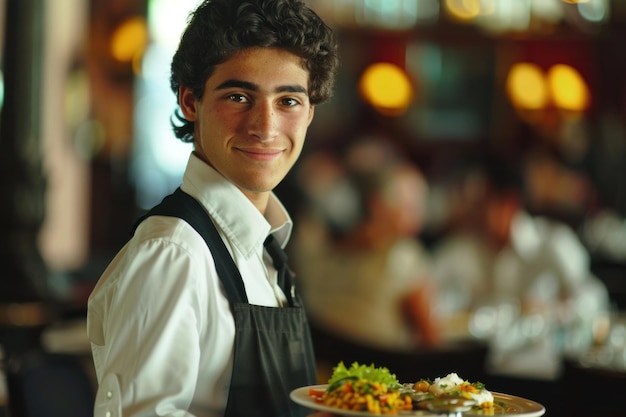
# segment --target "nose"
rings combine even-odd
[[[249,134],[256,137],[262,141],[266,141],[274,138],[277,134],[277,116],[276,111],[270,103],[265,102],[255,103],[250,112],[248,131]]]

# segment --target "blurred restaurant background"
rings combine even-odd
[[[587,381],[587,393],[596,383],[625,388],[626,380],[626,217],[626,0],[306,0],[338,33],[341,63],[333,99],[317,108],[302,158],[320,151],[340,153],[350,144],[365,139],[387,143],[421,169],[429,185],[428,214],[418,238],[428,250],[442,239],[458,201],[450,184],[452,176],[471,156],[490,153],[524,166],[524,207],[529,213],[562,222],[572,228],[589,253],[592,273],[606,286],[610,305],[606,315],[591,320],[588,342],[569,371]],[[84,328],[87,297],[105,267],[125,242],[134,220],[179,184],[191,147],[174,138],[169,123],[177,102],[169,87],[169,63],[187,19],[198,0],[0,0],[0,171],[0,188],[5,197],[0,207],[0,345],[4,353],[6,375],[14,373],[9,361],[33,350],[80,356],[88,362],[89,347]],[[560,387],[566,386],[567,368],[554,379],[493,379],[494,390],[529,397],[564,410]],[[294,218],[297,231],[299,214],[305,210],[298,165],[276,191]],[[600,415],[597,407],[575,404],[580,413],[549,410],[548,415]],[[619,415],[607,407],[602,415]],[[315,182],[316,171],[306,173]]]

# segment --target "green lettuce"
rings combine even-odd
[[[390,389],[396,388],[400,386],[400,384],[395,374],[391,373],[387,367],[377,367],[372,364],[370,365],[362,365],[357,362],[353,362],[351,366],[347,369],[342,360],[333,370],[333,373],[329,379],[328,383],[329,385],[327,390],[331,391],[339,387],[347,380],[365,379],[371,382],[375,382],[384,384]]]

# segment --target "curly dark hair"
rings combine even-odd
[[[179,87],[184,86],[190,88],[198,100],[203,96],[205,83],[217,65],[226,61],[236,52],[251,47],[270,47],[284,49],[301,58],[303,66],[309,73],[309,101],[314,105],[322,103],[330,98],[338,63],[337,43],[332,31],[315,12],[305,5],[303,0],[205,0],[191,15],[172,62],[170,84],[171,88],[178,98]],[[175,136],[185,142],[194,142],[194,123],[185,119],[178,107],[171,120]]]

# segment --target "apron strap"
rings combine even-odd
[[[165,197],[162,202],[137,219],[131,233],[131,237],[140,223],[148,217],[154,215],[177,217],[185,221],[197,231],[203,238],[212,252],[218,276],[231,303],[248,303],[243,281],[238,269],[210,217],[202,205],[190,195],[177,188],[172,194]]]

